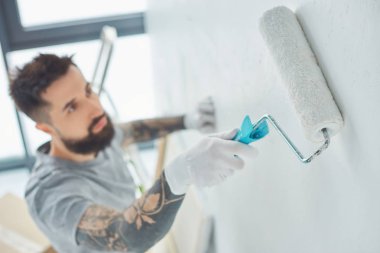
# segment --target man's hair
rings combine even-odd
[[[49,122],[50,118],[48,112],[49,103],[41,98],[41,93],[43,92],[55,81],[66,74],[71,64],[72,65],[77,66],[72,60],[72,56],[65,56],[61,57],[51,54],[40,54],[21,68],[16,68],[16,72],[11,79],[9,92],[19,110],[23,112],[33,120],[36,122]]]

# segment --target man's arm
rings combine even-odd
[[[100,250],[118,251],[129,252],[143,252],[150,248],[157,242],[167,233],[171,226],[178,210],[183,200],[184,195],[175,195],[171,192],[166,180],[164,172],[148,192],[138,199],[129,207],[122,212],[117,211],[103,206],[95,205],[90,206],[84,214],[77,228],[76,240],[79,245],[83,245],[93,249]]]
[[[135,143],[147,141],[166,136],[166,135],[175,131],[185,129],[184,122],[184,116],[180,116],[176,117],[155,118],[151,119],[141,120],[132,121],[127,123],[119,124],[124,133],[124,139],[123,144],[128,145],[132,143]]]

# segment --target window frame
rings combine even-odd
[[[33,48],[94,40],[98,39],[103,26],[108,25],[116,28],[119,37],[146,33],[144,24],[145,12],[132,13],[128,14],[86,19],[43,25],[24,27],[22,25],[17,0],[0,0],[0,40],[2,47],[2,56],[4,59],[6,71],[9,72],[9,66],[7,62],[7,54],[13,51]],[[24,157],[20,159],[13,158],[0,160],[0,171],[20,168],[24,167],[31,169],[35,161],[35,157],[31,155],[29,148],[27,135],[18,111],[15,108],[15,112],[24,150]]]
[[[18,50],[68,43],[97,39],[103,26],[108,25],[115,27],[118,32],[118,36],[125,36],[145,33],[144,18],[144,13],[132,13],[124,15],[109,16],[105,17],[87,19],[43,25],[27,27],[23,27],[21,21],[18,6],[16,0],[2,0],[0,3],[0,15],[3,20],[5,37],[1,36],[2,40],[7,39],[5,43],[7,52]]]

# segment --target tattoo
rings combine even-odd
[[[132,143],[141,142],[152,140],[158,138],[163,137],[175,131],[185,129],[184,122],[184,116],[177,117],[157,118],[153,119],[139,120],[123,124],[120,124],[120,126],[123,130],[124,134],[124,145],[128,145]]]
[[[79,245],[84,245],[87,247],[98,250],[103,250],[127,252],[143,252],[147,250],[162,238],[169,230],[173,222],[178,210],[182,203],[185,195],[175,195],[171,192],[166,180],[163,172],[160,177],[148,192],[138,199],[129,207],[121,212],[103,206],[93,205],[88,208],[84,214],[77,228],[76,239]]]

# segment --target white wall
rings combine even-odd
[[[150,0],[148,7],[148,30],[152,39],[155,74],[159,106],[163,112],[180,112],[192,108],[198,100],[210,93],[216,101],[219,130],[224,130],[239,126],[245,114],[249,114],[254,120],[266,113],[271,113],[305,154],[314,151],[315,145],[306,141],[291,104],[276,72],[258,30],[258,19],[264,11],[278,5],[285,5],[295,11],[315,53],[345,120],[344,130],[332,140],[331,147],[310,165],[301,164],[278,135],[273,131],[268,137],[254,145],[259,149],[260,156],[248,162],[246,169],[218,187],[206,190],[210,206],[216,216],[218,253],[245,252],[271,253],[278,252],[325,252],[380,252],[380,133],[379,129],[380,119],[380,2],[376,0],[322,0],[318,1],[298,0],[281,1],[277,0],[258,1],[248,0],[166,0],[156,1]],[[195,140],[185,136],[185,146],[191,145]]]

